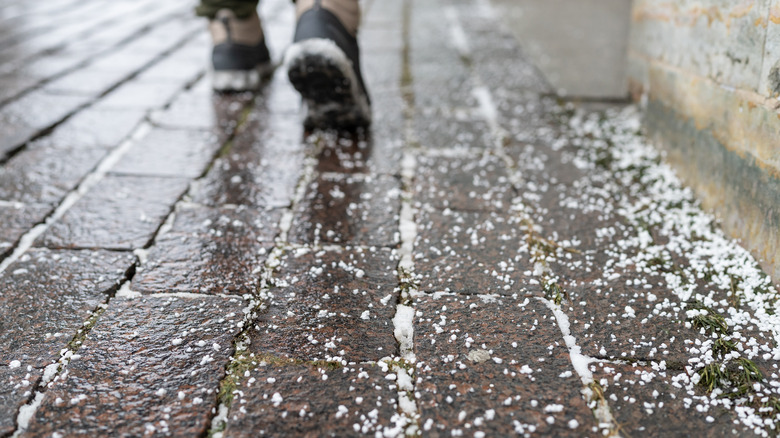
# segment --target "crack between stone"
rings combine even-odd
[[[217,404],[211,417],[208,421],[209,426],[202,436],[210,438],[221,438],[229,422],[228,415],[232,400],[232,387],[235,383],[233,379],[240,376],[231,375],[231,368],[247,360],[244,356],[249,341],[248,336],[249,331],[261,312],[274,286],[273,276],[283,254],[292,246],[288,241],[289,232],[292,226],[293,217],[297,207],[304,199],[307,187],[315,177],[316,158],[322,148],[322,141],[317,141],[304,160],[304,170],[296,186],[293,198],[289,206],[279,209],[284,211],[278,225],[280,231],[275,241],[275,245],[271,250],[262,268],[259,289],[253,297],[249,304],[250,311],[243,321],[243,329],[234,339],[234,351],[225,369],[225,373],[220,382],[217,394]]]

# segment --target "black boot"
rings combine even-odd
[[[304,124],[308,128],[320,127],[347,128],[366,126],[371,123],[370,99],[361,75],[358,43],[334,14],[317,4],[313,8],[303,12],[298,21],[293,44],[286,52],[285,63],[290,81],[303,97],[307,112]]]

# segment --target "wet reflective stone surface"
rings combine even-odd
[[[398,300],[398,282],[394,271],[399,259],[392,250],[385,249],[333,249],[325,250],[304,250],[288,252],[278,268],[279,273],[266,301],[267,309],[262,312],[251,332],[251,352],[266,353],[302,360],[320,360],[338,357],[348,361],[375,361],[387,356],[397,355],[398,344],[393,335],[393,318]]]
[[[46,206],[32,206],[11,203],[10,205],[0,205],[0,221],[3,225],[0,229],[0,257],[11,250],[13,245],[27,232],[35,225],[43,221],[50,211],[50,207]]]
[[[237,324],[242,320],[244,303],[241,299],[210,297],[189,298],[166,297],[154,298],[149,297],[132,300],[122,299],[113,300],[85,341],[78,354],[68,366],[68,373],[59,377],[48,390],[27,432],[27,436],[50,436],[57,433],[87,435],[117,434],[137,436],[152,433],[163,435],[175,433],[192,436],[206,433],[216,400],[216,389],[233,350],[233,338],[238,332]]]
[[[107,153],[104,149],[94,148],[84,148],[69,150],[59,150],[42,144],[35,147],[31,147],[15,156],[0,169],[0,199],[4,200],[34,204],[42,204],[57,205],[67,193],[74,189],[87,173],[91,171]]]
[[[469,110],[462,110],[446,111],[430,109],[422,109],[414,119],[416,137],[421,147],[427,149],[450,149],[466,151],[478,151],[489,148],[493,145],[487,124]]]
[[[166,128],[187,129],[198,129],[210,131],[224,139],[234,131],[245,107],[252,99],[252,95],[248,93],[230,94],[212,94],[208,83],[206,83],[207,92],[202,92],[196,88],[185,94],[181,94],[167,109],[152,112],[151,120],[155,125]]]
[[[122,140],[126,139],[130,134],[144,118],[144,112],[140,110],[111,110],[88,108],[72,117],[54,129],[51,134],[38,140],[50,147],[66,149],[94,147],[112,148],[118,146]]]
[[[182,179],[123,176],[109,176],[76,204],[38,240],[38,244],[52,248],[101,248],[130,250],[146,246],[172,209],[172,206],[186,190],[187,180]]]
[[[195,178],[202,174],[220,147],[219,143],[215,135],[198,131],[172,130],[155,129],[134,145],[112,171],[112,173],[127,175],[142,175],[146,176]]]
[[[358,176],[322,175],[309,186],[302,202],[296,212],[296,219],[291,230],[290,241],[311,244],[324,244],[331,243],[376,246],[395,246],[399,242],[398,219],[400,208],[400,184],[397,179],[387,176]]]
[[[43,249],[36,249],[29,252],[5,271],[0,278],[0,341],[5,347],[0,350],[0,363],[5,364],[18,360],[22,367],[41,368],[58,359],[60,350],[66,347],[78,330],[96,308],[107,301],[109,295],[115,291],[133,264],[133,255],[101,251],[54,251]]]
[[[418,221],[420,225],[415,246],[415,271],[418,276],[420,289],[426,292],[453,292],[471,294],[499,294],[530,293],[539,289],[530,276],[533,268],[521,221],[515,217],[481,212],[435,211],[420,211]]]
[[[0,160],[6,158],[9,153],[13,151],[36,134],[62,119],[82,105],[86,103],[86,98],[74,96],[60,96],[38,92],[27,94],[26,96],[5,106],[0,114],[0,130],[3,134],[0,138]]]
[[[288,0],[263,0],[259,5],[265,38],[278,69],[254,92],[214,93],[209,69],[210,39],[205,20],[194,16],[190,1],[0,0],[0,346],[0,437],[139,436],[475,436],[723,436],[772,435],[780,420],[776,292],[751,257],[723,235],[640,135],[640,117],[630,106],[560,103],[487,1],[362,1],[361,63],[372,101],[372,127],[355,130],[303,130],[305,104],[289,82],[282,60],[295,30],[295,11]],[[763,376],[749,385],[706,389],[701,367],[722,364],[730,379],[742,378],[753,363]]]
[[[247,359],[253,365],[240,382],[241,389],[228,414],[228,426],[225,432],[225,437],[248,437],[260,435],[277,436],[350,436],[373,435],[393,426],[391,419],[397,410],[397,387],[395,383],[386,379],[381,369],[375,364],[350,364],[343,366],[331,366],[301,365],[271,356],[256,355]]]
[[[12,368],[4,365],[0,367],[0,434],[7,435],[12,434],[16,427],[15,420],[15,416],[19,408],[23,406],[33,394],[34,390],[41,378],[43,371],[29,366]]]
[[[244,208],[227,208],[215,209],[203,207],[186,207],[178,210],[171,230],[157,238],[149,253],[133,279],[132,290],[144,293],[170,293],[179,292],[213,294],[231,294],[240,295],[256,293],[262,269],[268,253],[274,245],[273,240],[278,233],[278,225],[281,215],[280,211],[263,212]]]
[[[421,429],[425,436],[436,437],[462,433],[472,434],[478,431],[503,436],[536,433],[547,436],[598,436],[591,429],[597,424],[577,389],[580,380],[574,372],[554,314],[535,298],[513,297],[470,297],[438,294],[420,299],[415,306],[415,353],[419,361],[417,369]]]
[[[124,109],[136,108],[140,109],[155,108],[161,107],[173,98],[180,89],[177,83],[147,80],[145,81],[135,81],[122,86],[108,94],[99,104],[101,108]]]
[[[214,162],[206,176],[194,183],[190,195],[194,202],[215,206],[230,204],[258,208],[286,207],[291,204],[295,189],[301,175],[304,158],[301,140],[302,132],[300,125],[288,117],[268,117],[261,107],[250,114],[246,125],[236,135],[229,149],[225,150]]]

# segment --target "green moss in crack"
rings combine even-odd
[[[227,366],[227,372],[220,385],[218,396],[218,400],[226,406],[230,406],[232,402],[234,394],[238,387],[240,381],[246,372],[250,370],[257,365],[257,360],[249,355],[247,351],[240,350],[235,353],[233,358]]]

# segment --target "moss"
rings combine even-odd
[[[227,366],[226,374],[221,383],[218,395],[218,400],[225,405],[229,407],[232,403],[234,392],[238,387],[239,381],[243,378],[244,374],[257,364],[257,361],[253,358],[245,350],[241,350],[234,353],[234,357]]]

